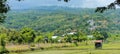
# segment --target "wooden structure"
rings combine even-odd
[[[100,40],[96,40],[95,43],[95,48],[97,49],[101,49],[102,47],[102,42],[104,41]]]

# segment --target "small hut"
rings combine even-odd
[[[97,49],[101,49],[102,47],[102,42],[104,41],[100,40],[96,40],[95,43],[95,48]]]

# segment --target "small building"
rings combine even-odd
[[[55,39],[59,36],[52,36],[52,39]]]
[[[95,48],[97,49],[101,49],[102,47],[102,42],[104,41],[100,40],[96,40],[95,43]]]
[[[67,33],[67,35],[73,35],[77,33],[75,32],[69,32],[71,33]]]

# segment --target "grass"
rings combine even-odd
[[[13,54],[120,54],[120,50],[49,50],[45,51],[36,51],[32,52],[18,53],[10,53]]]
[[[36,51],[27,51],[27,52],[21,52],[21,53],[10,53],[10,54],[120,54],[120,42],[111,42],[111,43],[105,43],[103,44],[103,48],[102,49],[96,50],[96,49],[94,49],[94,44],[93,43],[90,43],[87,45],[85,43],[79,43],[79,46],[76,47],[75,46],[73,46],[73,44],[72,44],[72,47],[65,47],[65,48],[63,47],[63,48],[53,48],[53,49],[49,49],[49,50],[36,50]],[[64,43],[64,44],[52,44],[52,45],[51,44],[43,45],[45,47],[48,45],[50,47],[50,46],[58,47],[64,45],[64,44],[66,45],[71,45],[71,44],[68,43],[66,44]],[[41,45],[42,46],[42,45]]]

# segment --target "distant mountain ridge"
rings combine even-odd
[[[63,6],[38,6],[40,7],[35,7],[23,9],[10,9],[13,11],[24,10],[24,11],[31,10],[58,10],[63,9],[65,10],[72,9],[70,10],[75,9],[83,9],[85,8],[76,7],[78,8],[73,7]]]

